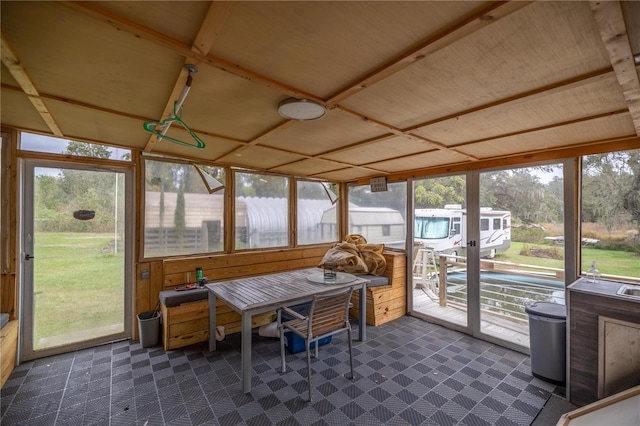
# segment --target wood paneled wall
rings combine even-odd
[[[136,281],[135,314],[154,309],[159,299],[159,292],[165,290],[171,290],[186,283],[196,281],[196,268],[201,267],[204,275],[211,282],[241,278],[284,270],[291,270],[312,267],[319,264],[330,245],[326,244],[310,247],[259,251],[180,258],[175,258],[139,263],[136,268]],[[137,328],[134,333],[137,339]]]
[[[17,161],[16,152],[18,136],[16,130],[1,130],[2,141],[0,145],[1,155],[0,164],[1,168],[0,205],[1,212],[0,239],[0,312],[9,314],[10,320],[0,331],[0,387],[4,384],[13,370],[15,365],[17,349],[19,324],[17,318],[17,297],[18,293],[16,276],[17,266]]]
[[[17,132],[3,129],[1,133],[2,137],[1,150],[1,200],[0,204],[1,212],[1,224],[0,228],[1,254],[0,265],[1,269],[0,290],[0,312],[9,313],[11,320],[17,320],[17,284],[16,280],[17,260],[16,244],[17,232],[17,160],[16,156]]]
[[[190,274],[191,282],[195,281],[196,267],[202,267],[204,276],[210,281],[214,282],[269,273],[284,270],[291,270],[317,266],[331,245],[324,245],[305,248],[299,248],[262,251],[200,257],[191,257],[187,259],[167,259],[163,261],[163,270],[164,276],[163,289],[172,289],[187,282],[187,278]]]

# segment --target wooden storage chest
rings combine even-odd
[[[368,325],[378,326],[385,323],[405,315],[407,311],[406,300],[406,253],[392,252],[385,251],[384,255],[387,262],[387,267],[384,274],[389,280],[388,285],[367,288],[366,315]],[[353,306],[350,311],[350,315],[356,317],[359,315],[359,292],[354,292],[352,299]]]
[[[171,307],[160,304],[163,317],[162,332],[163,345],[165,350],[175,349],[201,342],[208,341],[209,335],[209,319],[208,298]],[[222,302],[218,301],[216,311],[216,325],[224,327],[225,335],[241,332],[241,316]],[[252,327],[258,327],[272,322],[275,317],[275,311],[253,316]]]
[[[18,330],[18,323],[17,319],[6,323],[0,331],[0,356],[1,376],[0,387],[2,387],[12,372],[15,364],[17,350]]]

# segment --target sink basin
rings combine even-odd
[[[618,295],[620,295],[640,298],[640,286],[630,285],[623,285],[617,292]]]

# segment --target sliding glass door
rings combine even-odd
[[[466,175],[456,175],[444,177],[422,179],[413,181],[413,220],[409,214],[409,220],[413,221],[413,241],[411,288],[412,311],[444,324],[459,328],[466,329],[469,322],[468,316],[467,249]]]
[[[411,310],[413,314],[515,349],[526,351],[529,346],[528,316],[525,311],[525,304],[535,301],[542,301],[563,304],[565,287],[564,220],[564,180],[562,163],[486,172],[471,171],[466,174],[417,180],[412,181],[413,197],[412,243]]]
[[[563,168],[561,164],[507,169],[480,173],[480,271],[479,288],[480,292],[479,307],[481,333],[516,346],[529,348],[529,334],[528,315],[525,311],[525,304],[537,301],[564,304],[565,289],[564,240],[564,191]]]

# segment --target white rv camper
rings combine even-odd
[[[461,256],[466,256],[467,240],[467,228],[466,224],[467,216],[466,209],[462,209],[461,205],[445,205],[445,209],[415,209],[414,240],[422,243],[424,248],[431,248],[437,253],[451,254]],[[505,251],[510,247],[511,235],[511,211],[500,211],[489,208],[481,208],[480,229],[480,249],[481,257],[493,258],[496,253]]]

